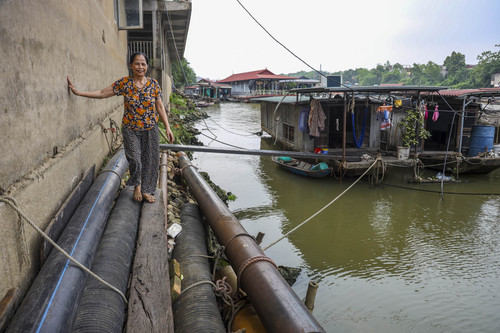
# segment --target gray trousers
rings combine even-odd
[[[142,193],[150,194],[154,194],[157,186],[159,163],[159,134],[157,126],[149,130],[141,131],[128,129],[125,125],[122,130],[123,136],[123,141],[127,160],[129,165],[130,177],[126,184],[130,186],[136,186],[141,185],[141,189]]]

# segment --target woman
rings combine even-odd
[[[134,186],[134,199],[138,201],[146,200],[151,203],[155,201],[154,194],[158,177],[159,157],[159,136],[157,123],[159,118],[165,125],[168,141],[173,142],[174,137],[170,128],[164,105],[161,98],[161,88],[156,80],[146,76],[148,68],[148,57],[143,53],[134,53],[130,58],[129,65],[134,75],[119,79],[111,85],[99,91],[82,92],[77,90],[68,77],[68,86],[74,95],[90,98],[106,98],[116,95],[124,95],[124,112],[122,124],[123,140],[126,157],[129,163],[130,177],[126,185]]]

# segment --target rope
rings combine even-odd
[[[245,261],[239,268],[237,274],[237,286],[238,284],[237,290],[240,290],[241,275],[242,275],[246,268],[250,266],[252,264],[261,261],[265,261],[269,262],[275,266],[277,269],[277,265],[268,257],[264,255],[259,255],[250,258]]]
[[[121,185],[122,181],[122,178],[119,173],[118,174],[115,170],[109,169],[106,169],[102,170],[99,174],[99,175],[105,172],[109,172],[113,173],[119,177],[120,183]]]
[[[382,158],[378,157],[364,173],[346,189],[340,194],[327,204],[307,219],[278,239],[270,244],[264,248],[263,247],[263,251],[264,251],[268,249],[298,229],[318,215],[322,212],[337,200],[341,197],[348,191],[365,176],[372,167],[376,165],[376,163]]]
[[[19,237],[19,244],[21,248],[20,250],[21,254],[21,264],[26,263],[28,263],[29,259],[28,254],[28,246],[26,240],[26,234],[25,230],[24,225],[22,222],[22,216],[18,210],[17,212],[18,217]],[[14,198],[5,196],[1,196],[1,200],[12,205],[16,207],[16,211],[18,206],[17,202]],[[10,201],[8,202],[4,201],[6,200]]]
[[[255,240],[255,238],[247,233],[241,233],[237,234],[232,237],[228,240],[224,246],[224,248],[227,248],[230,243],[236,238],[240,236],[245,236],[250,237],[254,242]]]
[[[56,249],[64,255],[68,259],[81,269],[86,272],[93,277],[103,284],[119,294],[127,305],[128,303],[127,298],[121,291],[104,280],[94,273],[71,256],[55,242],[46,234],[31,220],[14,204],[14,199],[10,197],[4,196],[0,196],[0,201],[4,202],[8,204],[29,224],[44,238]]]
[[[486,196],[500,196],[500,193],[490,192],[481,193],[461,192],[456,192],[446,191],[442,192],[440,189],[440,191],[424,189],[419,188],[415,188],[403,186],[384,183],[380,184],[383,185],[393,187],[410,190],[417,191],[425,192],[438,193],[450,194],[459,195],[468,195],[475,196],[473,195]]]

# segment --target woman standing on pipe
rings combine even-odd
[[[126,157],[129,163],[130,175],[127,185],[134,186],[134,199],[138,201],[144,200],[151,203],[155,201],[154,194],[158,177],[159,155],[159,136],[157,123],[160,118],[165,125],[168,141],[173,142],[174,137],[170,128],[164,105],[161,98],[162,93],[158,82],[154,79],[146,76],[148,68],[148,57],[143,53],[134,53],[130,58],[129,64],[133,74],[132,76],[124,77],[116,81],[111,85],[99,91],[82,92],[77,90],[68,77],[68,86],[74,95],[90,98],[108,98],[118,94],[124,96],[124,113],[122,123],[123,140]]]

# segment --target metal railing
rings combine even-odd
[[[137,52],[141,52],[146,54],[150,61],[150,68],[152,63],[153,57],[153,42],[151,41],[131,41],[129,42],[128,43],[128,48],[129,56]]]

